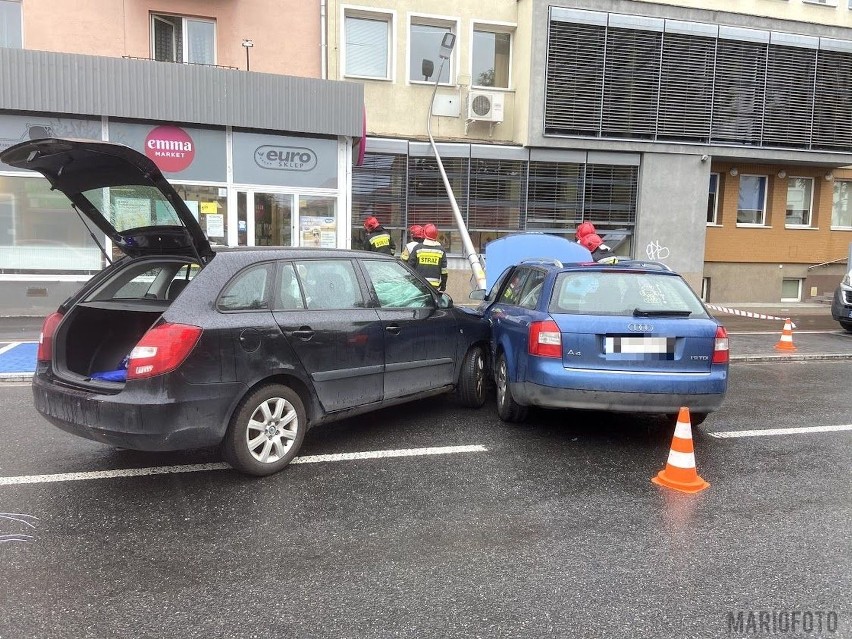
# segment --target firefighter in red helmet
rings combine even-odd
[[[609,246],[603,243],[603,241],[601,237],[595,233],[588,233],[579,240],[579,243],[591,252],[593,260],[597,262],[612,256],[612,252]]]
[[[424,240],[412,249],[408,258],[407,263],[423,276],[437,291],[442,293],[446,290],[448,272],[446,252],[438,241],[438,228],[432,223],[423,226]]]
[[[396,249],[395,244],[389,232],[382,226],[377,218],[373,216],[369,216],[364,220],[363,225],[366,232],[363,248],[366,250],[393,255]]]
[[[422,225],[414,224],[409,229],[409,236],[410,240],[403,249],[399,259],[407,262],[412,250],[419,244],[423,242],[424,238],[424,230]]]
[[[583,221],[577,228],[575,234],[576,241],[580,244],[584,237],[590,234],[595,234],[596,230],[594,226],[591,222],[587,221]]]

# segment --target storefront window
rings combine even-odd
[[[227,227],[228,223],[227,206],[227,195],[225,187],[173,184],[174,188],[185,202],[194,216],[199,222],[211,245],[227,245]]]
[[[41,178],[0,176],[0,272],[11,273],[26,271],[91,272],[102,269],[102,253],[90,236],[86,227],[63,194],[51,190],[47,181]],[[94,228],[95,236],[103,242],[103,233]]]
[[[324,196],[300,196],[299,201],[299,246],[310,246],[332,248],[337,247],[337,239],[336,198]]]

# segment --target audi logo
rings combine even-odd
[[[638,332],[647,333],[653,331],[653,325],[647,324],[632,323],[628,325],[628,329],[632,332]]]

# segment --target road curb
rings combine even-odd
[[[0,373],[0,382],[28,382],[32,381],[34,373]]]
[[[793,361],[846,360],[852,360],[852,353],[848,354],[833,354],[824,353],[820,354],[800,354],[778,355],[750,355],[730,356],[730,363],[741,362],[782,362]]]

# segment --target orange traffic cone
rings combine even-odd
[[[709,487],[709,483],[697,475],[691,429],[691,420],[688,407],[681,407],[674,434],[666,467],[650,480],[655,484],[688,493],[696,493]]]
[[[792,328],[792,322],[788,317],[785,322],[779,342],[773,347],[777,350],[788,351],[793,351],[797,350],[793,343]]]

